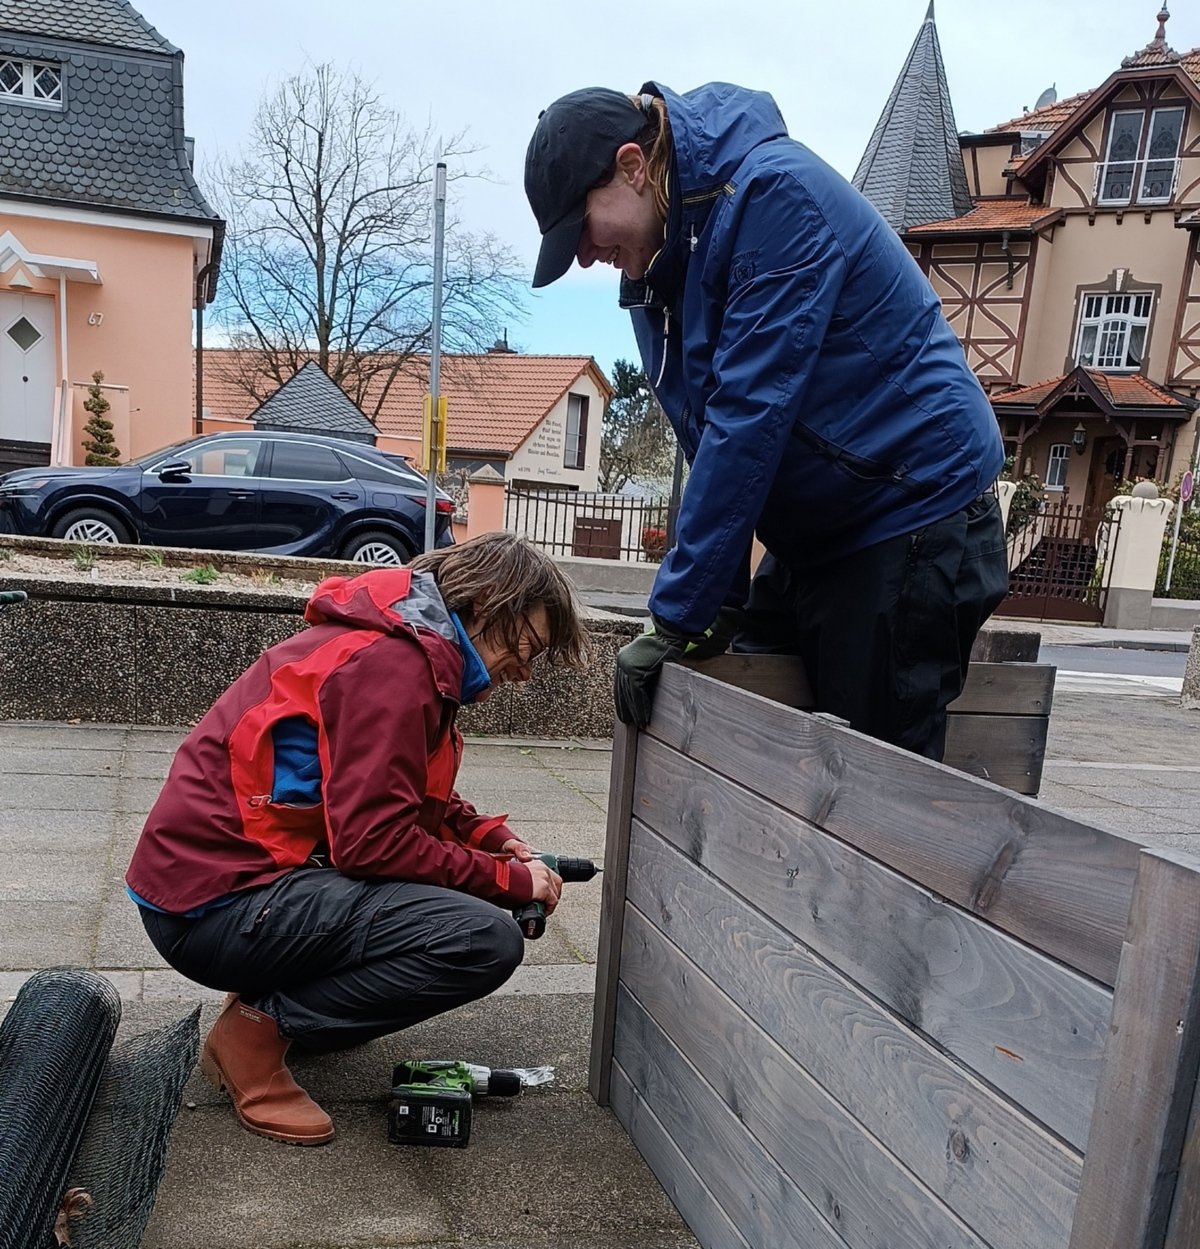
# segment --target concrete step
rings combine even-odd
[[[585,1089],[592,1006],[590,994],[493,997],[359,1049],[328,1056],[297,1056],[291,1064],[298,1080],[332,1115],[339,1135],[327,1146],[304,1149],[271,1142],[240,1129],[227,1100],[194,1072],[173,1135],[166,1173],[142,1249],[377,1249],[415,1245],[425,1249],[562,1249],[693,1249],[696,1244],[610,1111],[596,1106]],[[511,1100],[478,1101],[474,1109],[470,1144],[463,1150],[392,1146],[386,1140],[386,1114],[392,1064],[405,1057],[461,1058],[493,1067],[555,1065],[556,1082]],[[135,1002],[127,1005],[121,1032],[139,1031],[178,1016],[191,1003]],[[201,1029],[209,1026],[217,1006],[205,1003]]]

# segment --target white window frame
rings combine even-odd
[[[1149,325],[1153,308],[1153,292],[1135,291],[1122,293],[1106,292],[1086,292],[1082,295],[1074,352],[1074,360],[1083,367],[1116,373],[1135,373],[1140,371],[1148,349]],[[1131,336],[1138,329],[1142,330],[1141,360],[1138,364],[1115,363],[1126,360]],[[1091,359],[1084,359],[1084,343],[1089,330],[1093,330]]]
[[[1125,109],[1114,112],[1110,119],[1104,161],[1096,167],[1095,201],[1100,205],[1111,206],[1129,205],[1134,203],[1154,205],[1171,203],[1175,193],[1180,162],[1179,151],[1187,121],[1187,108],[1181,104],[1164,106],[1150,110],[1138,109]],[[1157,118],[1168,113],[1182,114],[1174,155],[1169,158],[1150,158],[1147,154]],[[1137,116],[1139,121],[1134,160],[1113,161],[1111,157],[1112,145],[1119,118]],[[1168,165],[1172,166],[1165,195],[1148,195],[1147,180],[1151,166]],[[1123,195],[1103,195],[1110,170],[1128,170],[1129,176],[1128,193]]]
[[[9,64],[20,67],[22,74],[19,89],[5,89],[0,85],[0,102],[15,102],[29,106],[57,109],[63,108],[63,74],[61,65],[50,62],[25,60],[17,57],[0,55],[0,65]],[[52,71],[56,78],[57,94],[47,95],[38,85],[37,79],[40,73],[46,70]]]
[[[590,408],[589,397],[583,394],[569,393],[564,441],[564,468],[575,471],[586,470],[588,424],[590,417]]]
[[[1048,491],[1060,491],[1066,488],[1070,458],[1071,446],[1068,442],[1060,444],[1052,444],[1049,449],[1044,487]],[[1054,480],[1055,474],[1055,469],[1061,467],[1060,480]]]

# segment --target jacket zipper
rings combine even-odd
[[[662,352],[659,371],[657,376],[652,385],[655,389],[661,384],[665,369],[667,354],[669,336],[670,314],[670,310],[664,307],[664,322]]]

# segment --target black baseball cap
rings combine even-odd
[[[586,88],[564,95],[542,112],[528,148],[525,169],[525,190],[543,238],[532,284],[535,289],[552,283],[568,271],[577,251],[589,192],[611,171],[618,148],[637,139],[648,119],[626,94],[607,88]]]

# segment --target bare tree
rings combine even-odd
[[[619,492],[630,483],[664,492],[668,489],[674,456],[674,438],[663,411],[654,397],[643,369],[629,361],[617,359],[613,367],[613,395],[604,412],[600,454],[600,489],[606,492]]]
[[[436,160],[431,129],[414,130],[359,76],[324,63],[292,77],[261,100],[246,150],[219,166],[216,179],[228,229],[217,315],[240,354],[231,380],[261,401],[311,358],[370,416],[377,415],[395,378],[413,354],[429,350],[432,313],[432,182]],[[444,281],[443,334],[447,350],[479,351],[494,343],[500,326],[518,316],[516,259],[494,236],[470,234],[448,216]],[[473,153],[459,133],[442,141],[440,158],[447,161],[451,178],[471,176],[459,163]]]

